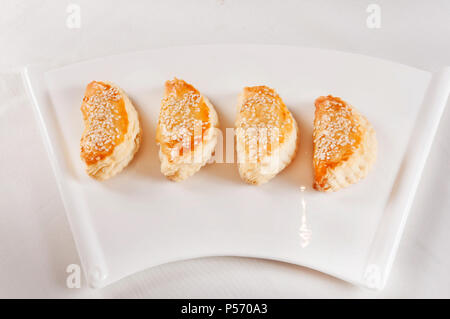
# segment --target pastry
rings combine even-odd
[[[141,138],[141,131],[137,112],[130,100],[123,90],[116,85],[110,82],[93,81],[87,85],[81,108],[85,126],[81,139],[81,159],[86,163],[86,171],[88,175],[99,180],[105,180],[119,173],[132,159],[139,147]]]
[[[165,83],[165,94],[162,100],[156,136],[157,143],[160,147],[159,156],[161,163],[161,172],[168,178],[174,181],[182,181],[196,173],[211,157],[217,143],[218,129],[218,117],[214,108],[210,101],[191,85],[180,79],[175,78]]]
[[[295,155],[297,147],[297,140],[298,130],[296,122],[278,94],[273,89],[266,86],[255,86],[253,87],[245,87],[239,97],[237,110],[236,129],[236,144],[239,172],[242,179],[249,184],[259,185],[268,181],[276,175],[288,165]]]
[[[313,163],[315,175],[313,187],[317,190],[326,192],[335,191],[355,183],[366,176],[376,160],[377,148],[377,143],[375,131],[369,121],[354,108],[346,102],[337,97],[329,96],[317,98],[315,102],[315,113],[313,139]]]

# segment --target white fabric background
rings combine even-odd
[[[380,57],[432,71],[450,63],[450,0],[420,1],[347,0],[343,1],[249,1],[211,0],[159,1],[45,1],[1,0],[0,6],[0,152],[0,297],[74,297],[79,298],[130,297],[221,297],[225,298],[242,297],[292,297],[296,298],[313,297],[371,298],[392,297],[450,297],[450,160],[450,106],[445,111],[426,166],[387,287],[383,292],[367,291],[309,269],[277,262],[233,257],[196,259],[159,266],[134,275],[101,290],[87,289],[84,279],[81,289],[66,288],[66,266],[79,261],[52,172],[30,107],[17,72],[24,64],[47,63],[57,66],[95,57],[164,46],[218,43],[251,43],[286,44],[334,49]],[[81,29],[66,28],[66,8],[69,3],[79,4],[81,9]],[[381,5],[381,29],[366,28],[367,7],[371,2]]]

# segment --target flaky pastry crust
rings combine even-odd
[[[186,179],[194,174],[204,166],[211,157],[217,144],[218,130],[218,117],[214,107],[207,98],[200,93],[197,89],[183,80],[175,78],[165,83],[165,94],[161,102],[161,106],[156,137],[156,142],[160,147],[159,156],[161,163],[161,171],[168,179],[179,182]]]
[[[375,131],[369,121],[354,108],[340,98],[329,95],[330,96],[322,96],[316,99],[315,104],[316,109],[315,113],[313,138],[314,152],[313,162],[315,174],[313,187],[317,190],[327,192],[336,191],[357,182],[366,176],[372,167],[376,160],[377,152],[377,141]]]
[[[139,148],[141,139],[141,130],[137,112],[129,98],[123,90],[112,82],[93,81],[87,85],[81,108],[85,126],[80,143],[81,150],[80,154],[81,158],[86,164],[86,171],[88,175],[99,180],[105,180],[110,178],[124,169],[130,162]]]
[[[259,185],[265,183],[274,177],[290,163],[295,155],[297,148],[297,138],[298,132],[297,123],[275,90],[266,86],[255,86],[253,87],[245,87],[239,97],[238,102],[236,124],[236,138],[237,156],[240,176],[246,182],[253,185]]]

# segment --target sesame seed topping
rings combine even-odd
[[[239,116],[236,125],[238,133],[243,139],[246,148],[246,152],[250,161],[257,161],[265,155],[270,155],[276,145],[283,142],[286,132],[292,129],[293,121],[290,114],[279,95],[271,88],[264,86],[257,86],[253,87],[248,87],[244,88],[242,105],[239,111]]]
[[[176,79],[166,82],[166,93],[162,100],[158,125],[157,139],[158,143],[162,146],[162,150],[168,155],[170,160],[172,160],[183,153],[183,150],[193,150],[195,146],[202,142],[205,131],[211,126],[209,109],[200,93],[191,85],[182,80]]]
[[[339,98],[328,96],[326,97],[321,97],[316,100],[316,114],[313,137],[314,147],[314,160],[317,165],[329,165],[337,162],[345,158],[350,153],[356,149],[356,145],[358,141],[358,135],[360,131],[360,125],[355,121],[352,107]]]
[[[120,134],[122,128],[126,133],[128,122],[124,106],[124,102],[118,89],[106,83],[93,81],[87,87],[81,109],[84,117],[85,125],[85,129],[81,141],[81,154],[87,163],[93,163],[102,159],[111,153],[115,145],[121,142],[122,134]]]

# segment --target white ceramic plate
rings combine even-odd
[[[409,208],[450,88],[450,73],[448,69],[438,75],[383,60],[347,53],[282,46],[221,45],[169,48],[102,58],[51,70],[40,67],[29,67],[24,70],[24,78],[39,120],[84,269],[90,284],[95,287],[101,287],[145,268],[173,261],[204,256],[231,255],[273,259],[309,267],[359,285],[380,289],[384,286],[398,245]],[[260,187],[246,185],[241,181],[235,164],[216,163],[207,166],[191,178],[181,183],[169,182],[160,173],[155,134],[164,81],[175,76],[190,82],[209,98],[216,107],[223,131],[234,124],[236,96],[245,85],[265,84],[276,89],[292,112],[300,126],[300,148],[292,164],[270,182]],[[378,161],[369,176],[358,184],[332,194],[319,193],[312,189],[312,125],[315,97],[327,94],[339,96],[355,106],[368,118],[376,129],[379,145]],[[79,141],[83,126],[80,107],[86,84],[93,80],[111,80],[123,88],[132,99],[139,113],[143,130],[143,145],[133,161],[121,174],[106,182],[98,182],[86,176],[79,154]]]

